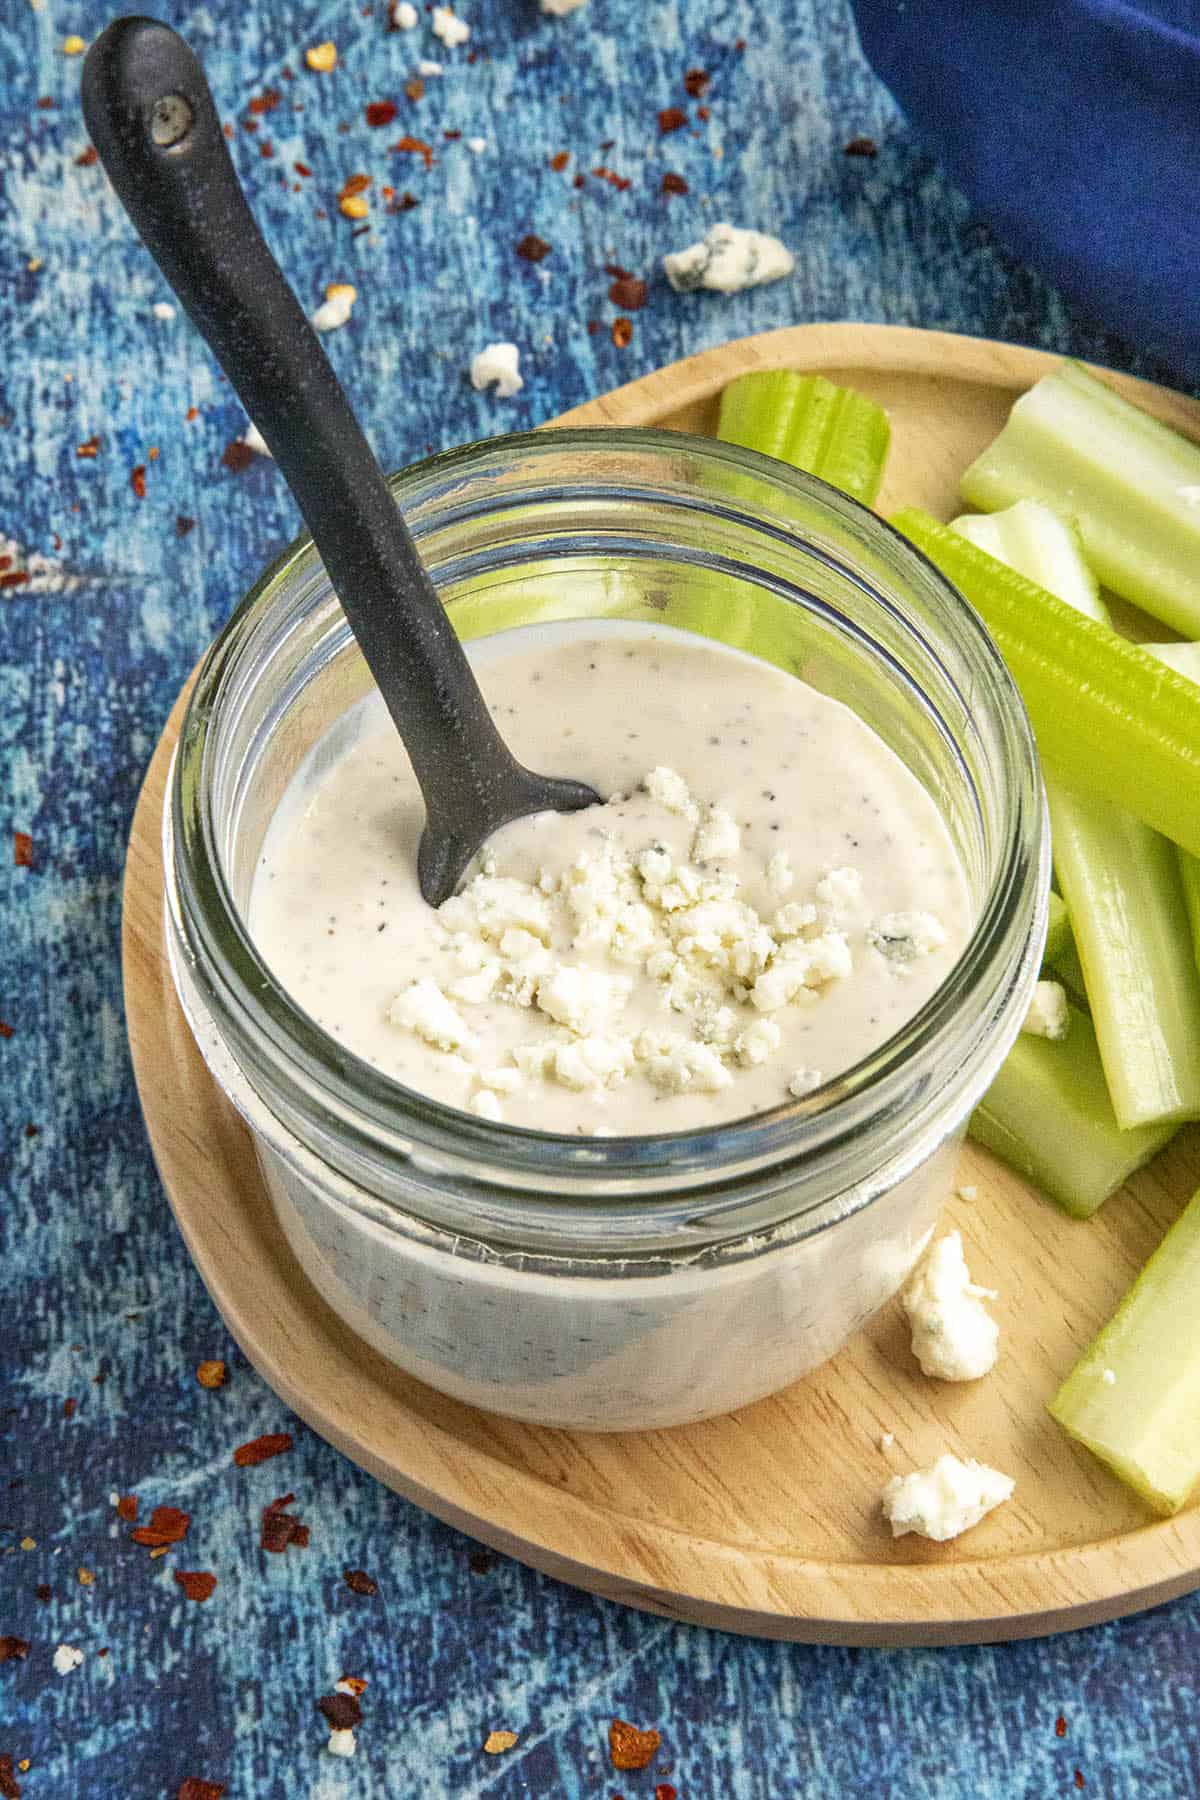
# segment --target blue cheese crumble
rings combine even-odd
[[[668,282],[676,292],[686,292],[701,288],[729,294],[788,276],[795,267],[794,256],[778,238],[754,230],[739,228],[722,221],[712,226],[701,240],[676,253],[664,255],[662,263]]]

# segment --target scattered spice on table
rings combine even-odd
[[[92,167],[98,162],[98,153],[94,145],[88,144],[85,148],[75,159],[76,166],[83,167]]]
[[[407,99],[414,104],[423,99],[426,91],[424,80],[419,76],[413,76],[406,82],[404,90]]]
[[[674,1786],[666,1782],[657,1783],[654,1792],[656,1800],[677,1800],[677,1791]]]
[[[226,1791],[225,1784],[210,1781],[195,1777],[186,1777],[177,1791],[176,1800],[220,1800]]]
[[[14,831],[14,865],[18,867],[32,867],[33,861],[33,840],[31,834],[21,831]]]
[[[617,348],[626,348],[632,340],[633,334],[633,324],[631,320],[625,317],[618,317],[612,324],[611,333],[612,341]]]
[[[568,166],[570,159],[570,151],[564,150],[554,154],[549,160],[549,167],[555,172],[562,172]]]
[[[1076,1768],[1074,1772],[1074,1784],[1076,1788],[1081,1790],[1085,1788],[1086,1784],[1084,1776],[1081,1770]]]
[[[671,107],[659,111],[657,117],[660,134],[665,135],[675,132],[685,126],[687,122],[687,115],[681,108]]]
[[[689,191],[689,186],[684,177],[677,173],[667,172],[662,176],[661,190],[664,195],[686,195]]]
[[[30,1648],[30,1642],[13,1635],[0,1636],[0,1663],[9,1661],[26,1659]]]
[[[136,1522],[139,1511],[139,1500],[137,1495],[131,1494],[118,1497],[116,1504],[116,1508],[119,1518],[124,1521],[130,1523]]]
[[[185,1538],[191,1521],[189,1513],[169,1505],[161,1505],[154,1508],[147,1525],[137,1527],[130,1533],[132,1541],[155,1550],[161,1551]]]
[[[72,1397],[68,1397],[63,1401],[62,1415],[65,1420],[69,1420],[74,1417],[77,1407],[77,1401]]]
[[[661,1734],[654,1728],[640,1729],[621,1719],[614,1719],[609,1726],[609,1743],[610,1757],[613,1767],[622,1770],[645,1769],[661,1745]]]
[[[626,311],[638,311],[646,304],[648,292],[647,284],[644,280],[622,271],[613,281],[608,292],[610,300],[616,305]]]
[[[0,1755],[0,1796],[5,1800],[21,1800],[22,1788],[15,1778],[12,1755],[5,1753]]]
[[[331,72],[337,63],[337,51],[335,45],[329,40],[305,50],[305,62],[311,71],[323,73]]]
[[[358,1698],[351,1693],[335,1691],[318,1699],[315,1705],[332,1729],[352,1729],[362,1723],[362,1709]]]
[[[1059,1715],[1055,1723],[1055,1734],[1060,1739],[1065,1737],[1068,1729],[1067,1720],[1063,1715]]]
[[[97,433],[89,439],[77,446],[76,451],[77,457],[83,459],[91,459],[97,456],[102,440]]]
[[[38,1583],[35,1589],[35,1596],[39,1602],[47,1603],[52,1599],[53,1591],[50,1585],[46,1583]]]
[[[234,1449],[232,1461],[239,1467],[255,1466],[291,1449],[295,1440],[290,1432],[267,1433]]]
[[[282,95],[279,90],[267,87],[261,94],[251,97],[248,103],[248,111],[253,115],[262,115],[275,110],[280,104],[282,100]]]
[[[217,1576],[211,1572],[174,1570],[174,1579],[181,1588],[186,1598],[191,1601],[204,1602],[211,1598],[217,1586]]]
[[[294,1544],[298,1549],[307,1547],[310,1536],[309,1528],[286,1509],[295,1498],[294,1492],[275,1498],[262,1512],[260,1544],[262,1549],[273,1554],[281,1554]]]
[[[146,472],[145,465],[136,465],[130,473],[130,486],[135,496],[140,499],[146,498]]]
[[[519,1741],[518,1734],[508,1729],[499,1729],[490,1731],[483,1745],[484,1754],[493,1755],[500,1755],[514,1747]]]
[[[390,148],[398,153],[419,155],[422,159],[427,170],[432,167],[434,160],[433,148],[426,142],[409,134],[405,134]]]
[[[698,100],[704,96],[710,86],[711,78],[706,71],[698,67],[693,67],[686,71],[683,80],[684,87],[689,96]]]
[[[851,157],[874,158],[878,153],[878,145],[874,139],[865,135],[859,135],[848,141],[844,147],[844,154]]]
[[[519,239],[515,246],[515,252],[518,257],[532,264],[539,264],[551,251],[552,246],[545,240],[533,233],[527,233]]]
[[[94,1585],[96,1580],[96,1576],[94,1571],[84,1566],[77,1567],[77,1577],[79,1584],[86,1587]]]
[[[468,1566],[471,1572],[478,1575],[488,1574],[494,1567],[497,1559],[493,1554],[486,1550],[477,1550],[470,1553],[468,1559]]]
[[[397,117],[397,107],[393,101],[387,99],[368,103],[365,107],[366,124],[373,128],[381,128],[391,123]]]
[[[227,443],[221,455],[221,464],[233,473],[238,474],[248,469],[254,461],[254,453],[241,439],[234,439]]]
[[[195,528],[196,522],[194,518],[181,514],[177,514],[175,522],[176,537],[181,538],[186,536]]]
[[[361,1569],[348,1569],[343,1572],[343,1579],[347,1587],[356,1594],[369,1597],[375,1596],[378,1592],[378,1584],[367,1572]]]
[[[217,1389],[225,1383],[227,1376],[227,1369],[224,1361],[217,1359],[207,1359],[200,1362],[196,1369],[196,1380],[201,1387],[210,1390]]]

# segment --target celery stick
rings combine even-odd
[[[1046,782],[1056,875],[1070,908],[1074,937],[1115,1114],[1122,1128],[1200,1116],[1200,984],[1174,849],[1166,840],[1105,799],[1065,788],[1047,773]]]
[[[1176,850],[1180,879],[1192,937],[1194,959],[1200,968],[1200,859],[1177,845]],[[1172,643],[1168,644],[1144,644],[1143,649],[1192,682],[1200,684],[1200,643]]]
[[[964,515],[953,521],[951,529],[1087,616],[1111,625],[1110,613],[1100,597],[1098,581],[1086,562],[1078,529],[1047,506],[1032,500],[1022,500],[1000,512],[982,515]]]
[[[1200,1192],[1162,1240],[1112,1318],[1080,1358],[1049,1406],[1050,1413],[1068,1433],[1106,1463],[1156,1510],[1169,1515],[1184,1505],[1200,1477],[1200,1332],[1196,1302],[1200,1291]]]
[[[1020,1172],[1075,1218],[1089,1218],[1109,1195],[1155,1155],[1174,1134],[1175,1126],[1163,1123],[1122,1132],[1114,1117],[1094,1032],[1087,1016],[1071,1005],[1069,1034],[1060,1042],[1021,1033],[969,1123],[970,1135]]]
[[[961,478],[961,491],[967,503],[991,512],[1022,498],[1041,499],[1077,522],[1090,566],[1105,585],[1191,638],[1200,635],[1200,448],[1128,402],[1074,361],[1061,364],[1015,403],[1001,433]]]
[[[1052,973],[1069,991],[1072,998],[1084,1011],[1089,1011],[1082,965],[1073,940],[1065,948],[1058,952],[1050,964]]]
[[[1083,616],[918,509],[905,509],[891,520],[960,590],[989,628],[1025,700],[1043,756],[1061,777],[1085,790],[1097,790],[1195,854],[1200,854],[1200,688],[1097,622]]]
[[[1049,896],[1048,928],[1043,957],[1044,962],[1053,963],[1071,947],[1072,939],[1070,919],[1066,904],[1057,893],[1051,892]]]
[[[717,435],[721,440],[773,456],[820,478],[868,506],[874,501],[881,483],[890,437],[888,416],[878,405],[853,389],[840,388],[819,375],[803,375],[793,370],[765,370],[748,373],[728,384],[721,396]]]

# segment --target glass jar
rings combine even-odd
[[[394,492],[461,637],[554,618],[628,618],[696,631],[772,662],[858,711],[926,787],[947,821],[976,906],[976,926],[956,966],[928,1003],[878,1050],[807,1098],[701,1132],[579,1139],[494,1124],[404,1088],[342,1048],[276,983],[245,925],[249,889],[268,823],[296,769],[318,739],[338,756],[338,725],[371,684],[311,542],[300,541],[261,578],[207,654],[184,721],[164,817],[169,954],[180,1001],[211,1072],[249,1125],[282,1230],[311,1282],[357,1333],[413,1375],[468,1403],[544,1424],[597,1429],[657,1428],[723,1412],[781,1388],[820,1364],[898,1290],[928,1237],[950,1183],[966,1119],[1016,1036],[1039,967],[1050,858],[1034,745],[1019,698],[981,622],[933,568],[877,517],[822,483],[748,452],[670,432],[549,431],[477,445],[429,460],[393,478]]]

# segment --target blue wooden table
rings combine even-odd
[[[123,1036],[118,945],[123,850],[140,776],[181,679],[255,573],[298,528],[273,464],[222,457],[246,420],[139,246],[87,150],[68,35],[94,38],[108,16],[98,0],[7,0],[0,23],[0,531],[0,898],[1,1438],[0,1634],[29,1642],[0,1666],[0,1748],[29,1800],[160,1800],[196,1776],[246,1800],[546,1795],[709,1800],[872,1795],[905,1797],[1194,1796],[1200,1789],[1200,1600],[1069,1638],[1008,1647],[887,1654],[739,1641],[620,1610],[491,1556],[386,1491],[291,1419],[228,1339],[177,1237],[146,1146]],[[427,27],[389,33],[382,0],[214,0],[160,7],[204,57],[263,227],[309,305],[335,280],[358,287],[352,322],[326,340],[385,463],[545,418],[680,355],[768,326],[841,317],[918,324],[1030,342],[1162,376],[1069,312],[1037,276],[1009,259],[922,152],[861,60],[843,0],[596,0],[563,21],[540,16],[531,0],[462,0],[470,43],[445,52]],[[798,254],[791,280],[734,298],[670,293],[657,260],[719,218],[776,230]],[[154,1558],[117,1516],[113,1495],[190,1512],[186,1554]],[[315,1702],[346,1672],[367,1679],[355,1758],[332,1758]],[[464,372],[471,353],[495,338],[519,343],[527,386],[510,402],[472,392]],[[605,1736],[614,1715],[661,1730],[662,1752],[644,1774],[614,1775]],[[275,1556],[259,1549],[259,1510],[286,1489],[311,1541]],[[614,342],[609,263],[650,281],[627,344]],[[256,1470],[231,1465],[233,1446],[279,1429],[295,1433],[291,1451]],[[343,217],[337,195],[354,173],[373,177],[366,220]],[[189,1601],[173,1577],[179,1566],[218,1574],[211,1600]],[[339,53],[333,73],[311,73],[303,52],[329,38]],[[208,1392],[193,1374],[201,1359],[224,1359],[229,1379]],[[82,1650],[81,1666],[59,1675],[52,1658],[63,1643]],[[419,59],[437,57],[442,73],[407,91]],[[515,254],[531,232],[550,246],[540,263]],[[501,1756],[481,1749],[496,1728],[519,1734]],[[32,866],[15,866],[13,832],[32,838]],[[364,108],[390,100],[397,118],[373,127]],[[378,1591],[351,1592],[346,1568],[366,1570]],[[663,133],[658,112],[682,108],[687,123]],[[844,154],[860,135],[877,141],[876,157]],[[404,134],[428,144],[431,156],[392,148]],[[685,90],[687,69],[710,76],[703,95]]]

